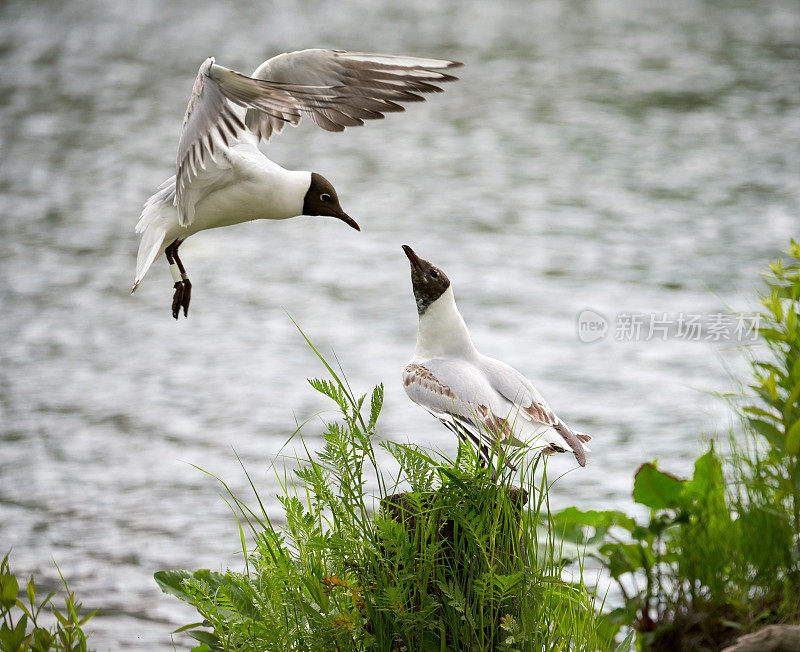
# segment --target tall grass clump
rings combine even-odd
[[[745,486],[756,485],[760,492],[765,492],[770,504],[776,504],[791,515],[790,526],[794,536],[794,544],[791,552],[796,561],[800,556],[800,243],[792,241],[788,256],[771,263],[765,278],[767,289],[760,297],[762,309],[758,314],[760,337],[768,349],[768,356],[752,360],[752,377],[742,410],[749,431],[760,444],[741,449],[738,453],[744,472],[742,476]]]
[[[771,623],[800,623],[800,378],[800,244],[793,242],[786,258],[773,262],[765,275],[766,289],[760,296],[761,310],[754,315],[762,345],[750,353],[751,375],[732,403],[743,425],[743,437],[729,436],[727,455],[721,455],[713,445],[695,462],[692,479],[680,479],[647,462],[639,469],[633,483],[633,501],[650,509],[648,520],[640,521],[618,511],[581,511],[571,507],[553,516],[554,528],[566,539],[586,546],[587,553],[601,562],[618,585],[625,603],[610,615],[616,623],[636,627],[642,648],[654,650],[716,650],[742,633]]]
[[[489,651],[602,650],[611,648],[615,630],[598,616],[595,604],[580,578],[563,578],[559,545],[542,525],[547,522],[547,487],[537,461],[514,460],[520,470],[495,481],[491,470],[479,467],[474,451],[462,445],[454,459],[413,445],[379,441],[376,431],[384,393],[380,385],[370,395],[356,396],[326,362],[332,380],[310,380],[311,386],[334,402],[340,417],[326,424],[320,451],[303,448],[292,471],[279,472],[284,524],[273,523],[254,485],[253,507],[227,489],[226,498],[237,517],[244,560],[243,571],[160,571],[154,576],[161,588],[195,607],[202,620],[182,627],[200,643],[194,650],[388,651],[431,652],[450,650]],[[391,482],[377,454],[398,469]]]

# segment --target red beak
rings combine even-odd
[[[342,211],[340,214],[335,215],[335,217],[341,220],[356,230],[361,231],[359,225],[348,215]]]
[[[419,258],[411,248],[410,246],[406,245],[402,245],[403,250],[409,259],[412,265],[416,267],[421,270],[423,268],[421,260]]]

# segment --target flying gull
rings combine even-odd
[[[359,231],[359,226],[341,207],[334,186],[317,172],[288,170],[271,161],[259,151],[258,143],[281,131],[286,124],[296,126],[305,115],[325,131],[339,131],[364,124],[365,120],[384,118],[385,113],[404,111],[403,103],[423,101],[422,93],[442,92],[438,84],[458,79],[445,71],[463,65],[457,62],[406,56],[346,52],[335,50],[313,49],[281,54],[262,63],[250,77],[216,64],[214,58],[207,58],[199,68],[184,119],[178,147],[176,174],[163,182],[145,204],[135,231],[141,234],[133,293],[154,261],[164,253],[174,280],[172,315],[177,320],[181,308],[187,317],[192,287],[177,250],[186,238],[202,230],[232,225],[258,219],[284,219],[301,215],[317,215],[337,218]]]

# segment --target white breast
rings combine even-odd
[[[459,357],[469,361],[475,359],[478,353],[473,344],[466,326],[455,302],[452,285],[435,301],[430,305],[420,317],[417,343],[415,349],[413,361],[419,361],[427,358],[444,357]]]
[[[202,182],[208,188],[195,207],[195,219],[185,232],[186,237],[201,230],[222,227],[258,219],[285,219],[302,214],[305,193],[310,185],[310,172],[287,170],[266,158],[253,144],[246,142],[232,146],[225,161],[231,164],[225,167],[211,164],[203,174]]]

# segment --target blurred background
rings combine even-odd
[[[727,391],[744,365],[736,344],[701,341],[578,341],[575,317],[587,307],[609,316],[631,311],[709,313],[754,307],[759,271],[798,234],[800,153],[800,4],[792,0],[746,1],[524,0],[192,2],[4,1],[0,21],[0,555],[12,547],[14,567],[56,589],[55,559],[85,605],[104,609],[88,626],[92,648],[169,650],[171,629],[196,619],[189,608],[160,593],[151,575],[160,568],[238,567],[236,526],[214,480],[191,466],[200,465],[246,495],[246,480],[233,452],[239,453],[264,497],[276,493],[271,462],[298,423],[329,407],[305,382],[324,372],[286,314],[293,316],[323,353],[336,355],[355,390],[365,392],[380,381],[387,385],[381,435],[455,451],[455,438],[405,397],[398,377],[414,346],[417,322],[403,242],[447,271],[478,348],[525,371],[563,419],[596,436],[588,467],[576,470],[571,456],[550,460],[561,478],[551,496],[554,506],[631,507],[632,476],[639,464],[657,457],[664,468],[684,473],[707,435],[731,427],[729,409],[709,392]],[[142,203],[172,171],[181,121],[198,66],[208,56],[246,74],[273,54],[310,46],[452,58],[465,62],[460,81],[409,111],[343,134],[329,134],[306,122],[267,145],[270,157],[288,168],[316,170],[333,181],[362,234],[332,219],[305,218],[202,232],[180,250],[195,286],[189,320],[170,318],[172,287],[166,264],[158,260],[135,296],[129,296],[138,242],[133,231]],[[303,431],[312,445],[321,426],[314,418]]]

